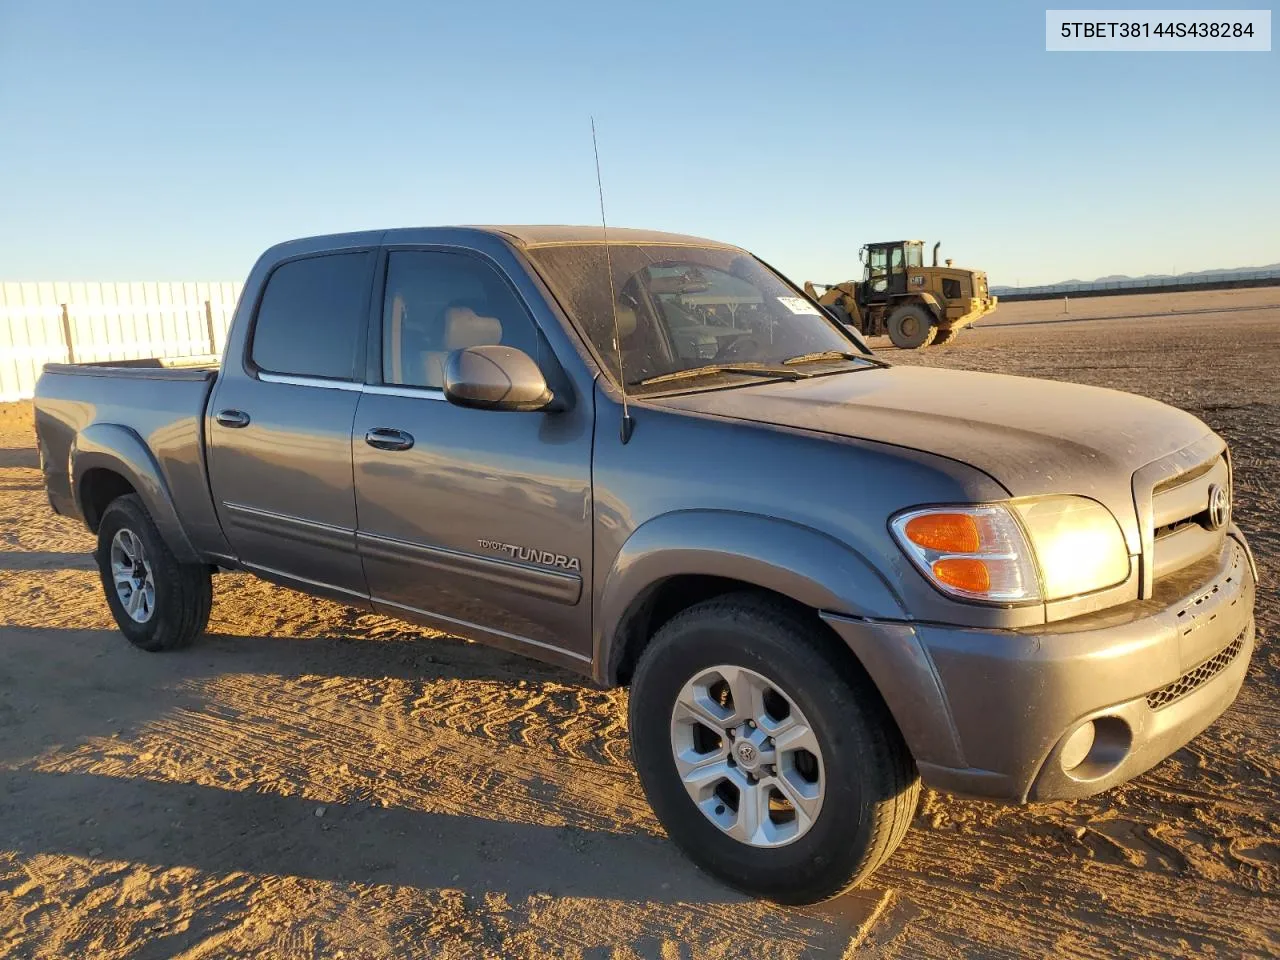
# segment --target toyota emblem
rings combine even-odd
[[[1229,494],[1226,488],[1218,484],[1210,485],[1208,496],[1208,517],[1211,529],[1218,530],[1225,526],[1228,521],[1230,512],[1230,501]]]

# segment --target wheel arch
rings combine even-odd
[[[191,563],[200,559],[181,524],[170,491],[158,464],[143,440],[130,428],[116,424],[93,424],[78,434],[70,452],[70,473],[72,490],[77,508],[89,529],[95,533],[108,504],[119,496],[134,492],[139,496],[169,548],[180,562]]]
[[[945,311],[935,296],[928,292],[913,292],[895,298],[889,306],[889,314],[903,306],[920,306],[932,317],[935,323],[941,323],[946,319]]]
[[[905,615],[900,599],[875,567],[851,547],[819,531],[780,519],[725,511],[677,511],[651,520],[634,531],[617,555],[600,594],[596,634],[594,638],[596,680],[609,685],[625,683],[653,633],[672,616],[695,603],[726,593],[747,590],[772,596],[809,612],[817,621],[824,611],[848,616],[897,619]]]

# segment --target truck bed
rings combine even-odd
[[[80,376],[118,376],[149,379],[206,379],[208,373],[217,371],[220,359],[215,355],[202,355],[193,357],[171,358],[151,358],[99,361],[79,363],[49,363],[44,366],[44,374],[53,373]]]
[[[173,501],[190,544],[221,540],[208,485],[203,435],[205,407],[217,374],[217,358],[201,357],[177,360],[155,359],[98,363],[46,365],[36,387],[34,405],[37,442],[51,505],[59,514],[84,517],[83,506],[73,488],[77,456],[89,463],[95,445],[111,446],[113,438],[130,433],[140,441]]]

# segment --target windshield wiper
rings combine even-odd
[[[659,383],[675,381],[725,373],[732,373],[790,380],[806,378],[812,375],[792,369],[746,364],[708,364],[701,366],[683,369],[643,379],[630,385],[643,386]]]
[[[789,365],[826,360],[855,360],[878,366],[883,365],[882,362],[863,354],[857,354],[834,350],[807,353],[791,357],[781,361],[785,365]]]

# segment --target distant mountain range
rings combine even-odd
[[[1038,284],[1033,286],[1055,286],[1069,284],[1109,283],[1121,282],[1138,285],[1151,282],[1175,280],[1181,282],[1192,282],[1209,277],[1220,278],[1235,275],[1266,273],[1280,273],[1280,263],[1273,263],[1268,265],[1197,271],[1177,274],[1148,274],[1139,276],[1119,275],[1110,275],[1096,278],[1090,282],[1072,278],[1052,284]],[[1003,291],[1012,292],[1020,288],[1007,285],[996,285],[991,288],[993,293],[998,294]]]

